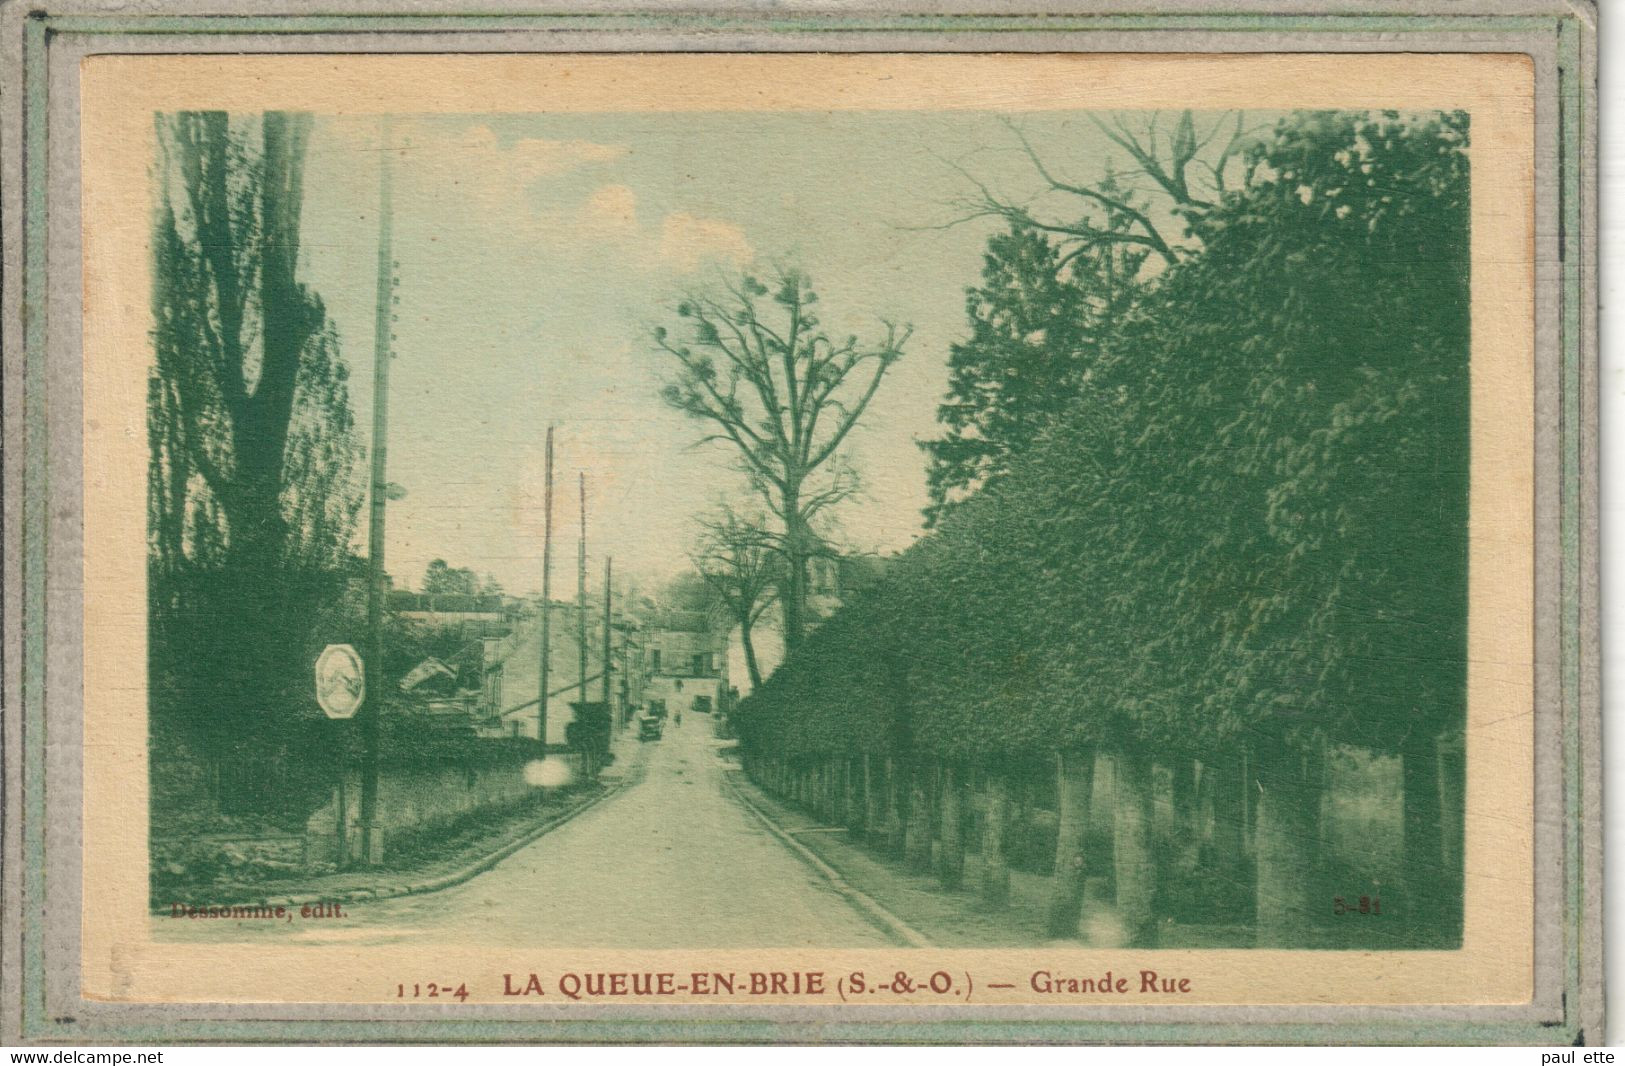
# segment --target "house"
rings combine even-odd
[[[433,594],[396,590],[388,594],[389,609],[400,618],[436,628],[458,628],[467,639],[505,636],[511,629],[517,612],[509,601],[501,595]]]
[[[603,611],[588,610],[585,685],[583,681],[578,608],[574,603],[555,602],[552,607],[548,661],[547,742],[552,747],[567,747],[580,704],[603,707],[604,681],[603,649],[604,645]],[[537,738],[539,728],[538,697],[541,660],[540,610],[516,620],[513,632],[501,640],[487,641],[485,677],[496,677],[496,695],[487,701],[494,709],[482,727],[482,734]],[[641,627],[636,618],[617,609],[610,622],[609,713],[612,723],[623,723],[642,690]]]
[[[883,556],[871,553],[843,555],[831,554],[814,556],[807,564],[807,609],[804,614],[805,630],[810,632],[854,596],[880,583],[895,560],[895,556]],[[783,636],[779,626],[780,608],[775,607],[751,632],[757,664],[764,676],[770,675],[784,659]],[[749,674],[737,627],[729,635],[728,654],[733,676],[749,691]]]
[[[464,735],[477,735],[482,714],[481,688],[465,685],[457,670],[437,658],[429,657],[407,672],[397,684],[398,694],[390,702],[391,716],[404,716],[413,720],[417,728],[429,732]],[[470,671],[470,680],[476,684],[482,681],[481,672]]]
[[[816,556],[808,562],[807,600],[809,620],[815,623],[828,617],[851,597],[876,585],[882,580],[894,561],[893,557],[865,554]]]
[[[652,713],[687,711],[705,713],[725,707],[729,683],[728,626],[705,612],[681,611],[655,612],[645,620],[642,630],[644,682],[642,696],[643,709]]]

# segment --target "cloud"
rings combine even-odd
[[[667,216],[662,223],[658,243],[659,258],[685,272],[694,270],[707,261],[724,261],[741,267],[753,259],[754,253],[742,230],[735,224],[719,219],[697,217],[686,212],[677,212]]]
[[[601,144],[582,140],[559,141],[543,139],[523,139],[515,142],[507,149],[513,172],[519,180],[528,182],[562,173],[590,164],[611,162],[628,154],[629,150],[626,146]],[[478,128],[489,133],[487,126]]]
[[[581,206],[578,217],[580,222],[589,233],[595,236],[634,236],[638,229],[636,195],[630,187],[622,184],[610,184],[598,188]]]
[[[497,172],[506,180],[528,185],[542,178],[556,176],[590,164],[611,162],[628,154],[629,148],[623,145],[610,145],[580,140],[552,140],[541,138],[523,138],[504,144],[490,126],[483,124],[449,135],[419,123],[413,127],[407,138],[416,147],[439,151],[457,157],[468,165]]]
[[[435,219],[448,226],[498,226],[508,237],[528,241],[544,241],[561,219],[538,206],[538,187],[591,167],[612,163],[631,153],[628,146],[581,140],[520,139],[504,141],[487,123],[457,129],[440,122],[409,120],[398,123],[390,138],[404,149],[396,171],[396,209],[404,217],[414,214]],[[376,131],[361,123],[338,126],[334,132],[360,144],[376,143]]]

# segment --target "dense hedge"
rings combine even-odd
[[[1094,742],[1136,744],[1195,754],[1269,737],[1308,745],[1330,739],[1390,752],[1461,724],[1465,708],[1469,293],[1466,116],[1295,115],[1252,153],[1253,181],[1190,222],[1203,250],[1163,272],[1116,334],[1067,414],[1002,479],[945,514],[937,529],[903,554],[882,586],[841,610],[737,710],[746,745],[793,754],[917,751],[955,760],[1033,758]]]

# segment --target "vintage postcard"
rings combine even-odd
[[[22,585],[8,584],[8,723],[8,1018],[19,1040],[762,1040],[1600,1040],[1596,982],[1591,507],[1589,366],[1587,173],[1589,28],[1529,6],[1462,46],[1449,20],[1407,16],[1303,48],[1277,43],[1336,24],[1251,25],[1245,48],[1204,24],[961,22],[520,19],[494,37],[456,21],[247,20],[239,42],[215,22],[13,18],[28,63],[21,254],[26,331],[7,355],[8,531]]]

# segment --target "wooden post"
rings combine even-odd
[[[1010,811],[1009,785],[999,771],[989,771],[986,776],[985,800],[981,842],[980,892],[986,901],[995,906],[1004,906],[1009,900],[1009,871],[1004,850],[1006,829]]]
[[[578,714],[585,716],[588,693],[587,682],[588,660],[586,575],[586,530],[587,526],[585,484],[585,475],[582,471],[578,476],[579,492],[578,586],[577,591],[578,641]]]
[[[1153,906],[1156,864],[1150,848],[1151,818],[1149,759],[1137,753],[1118,752],[1114,756],[1115,801],[1114,806],[1114,856],[1117,908],[1125,929],[1126,947],[1154,947],[1155,932]]]
[[[940,784],[940,846],[938,858],[938,875],[944,886],[951,889],[959,886],[963,880],[965,853],[963,830],[963,780],[952,764],[944,764],[941,769]]]
[[[539,670],[538,734],[543,759],[545,759],[548,733],[548,714],[551,648],[551,578],[553,483],[553,426],[548,426],[546,436],[544,497],[544,530],[542,588],[542,598],[540,608],[540,647]]]
[[[1069,937],[1076,934],[1081,913],[1088,866],[1085,856],[1085,844],[1089,823],[1090,797],[1093,785],[1094,751],[1063,752],[1056,755],[1058,814],[1056,850],[1049,902],[1046,911],[1046,932],[1053,937]]]

